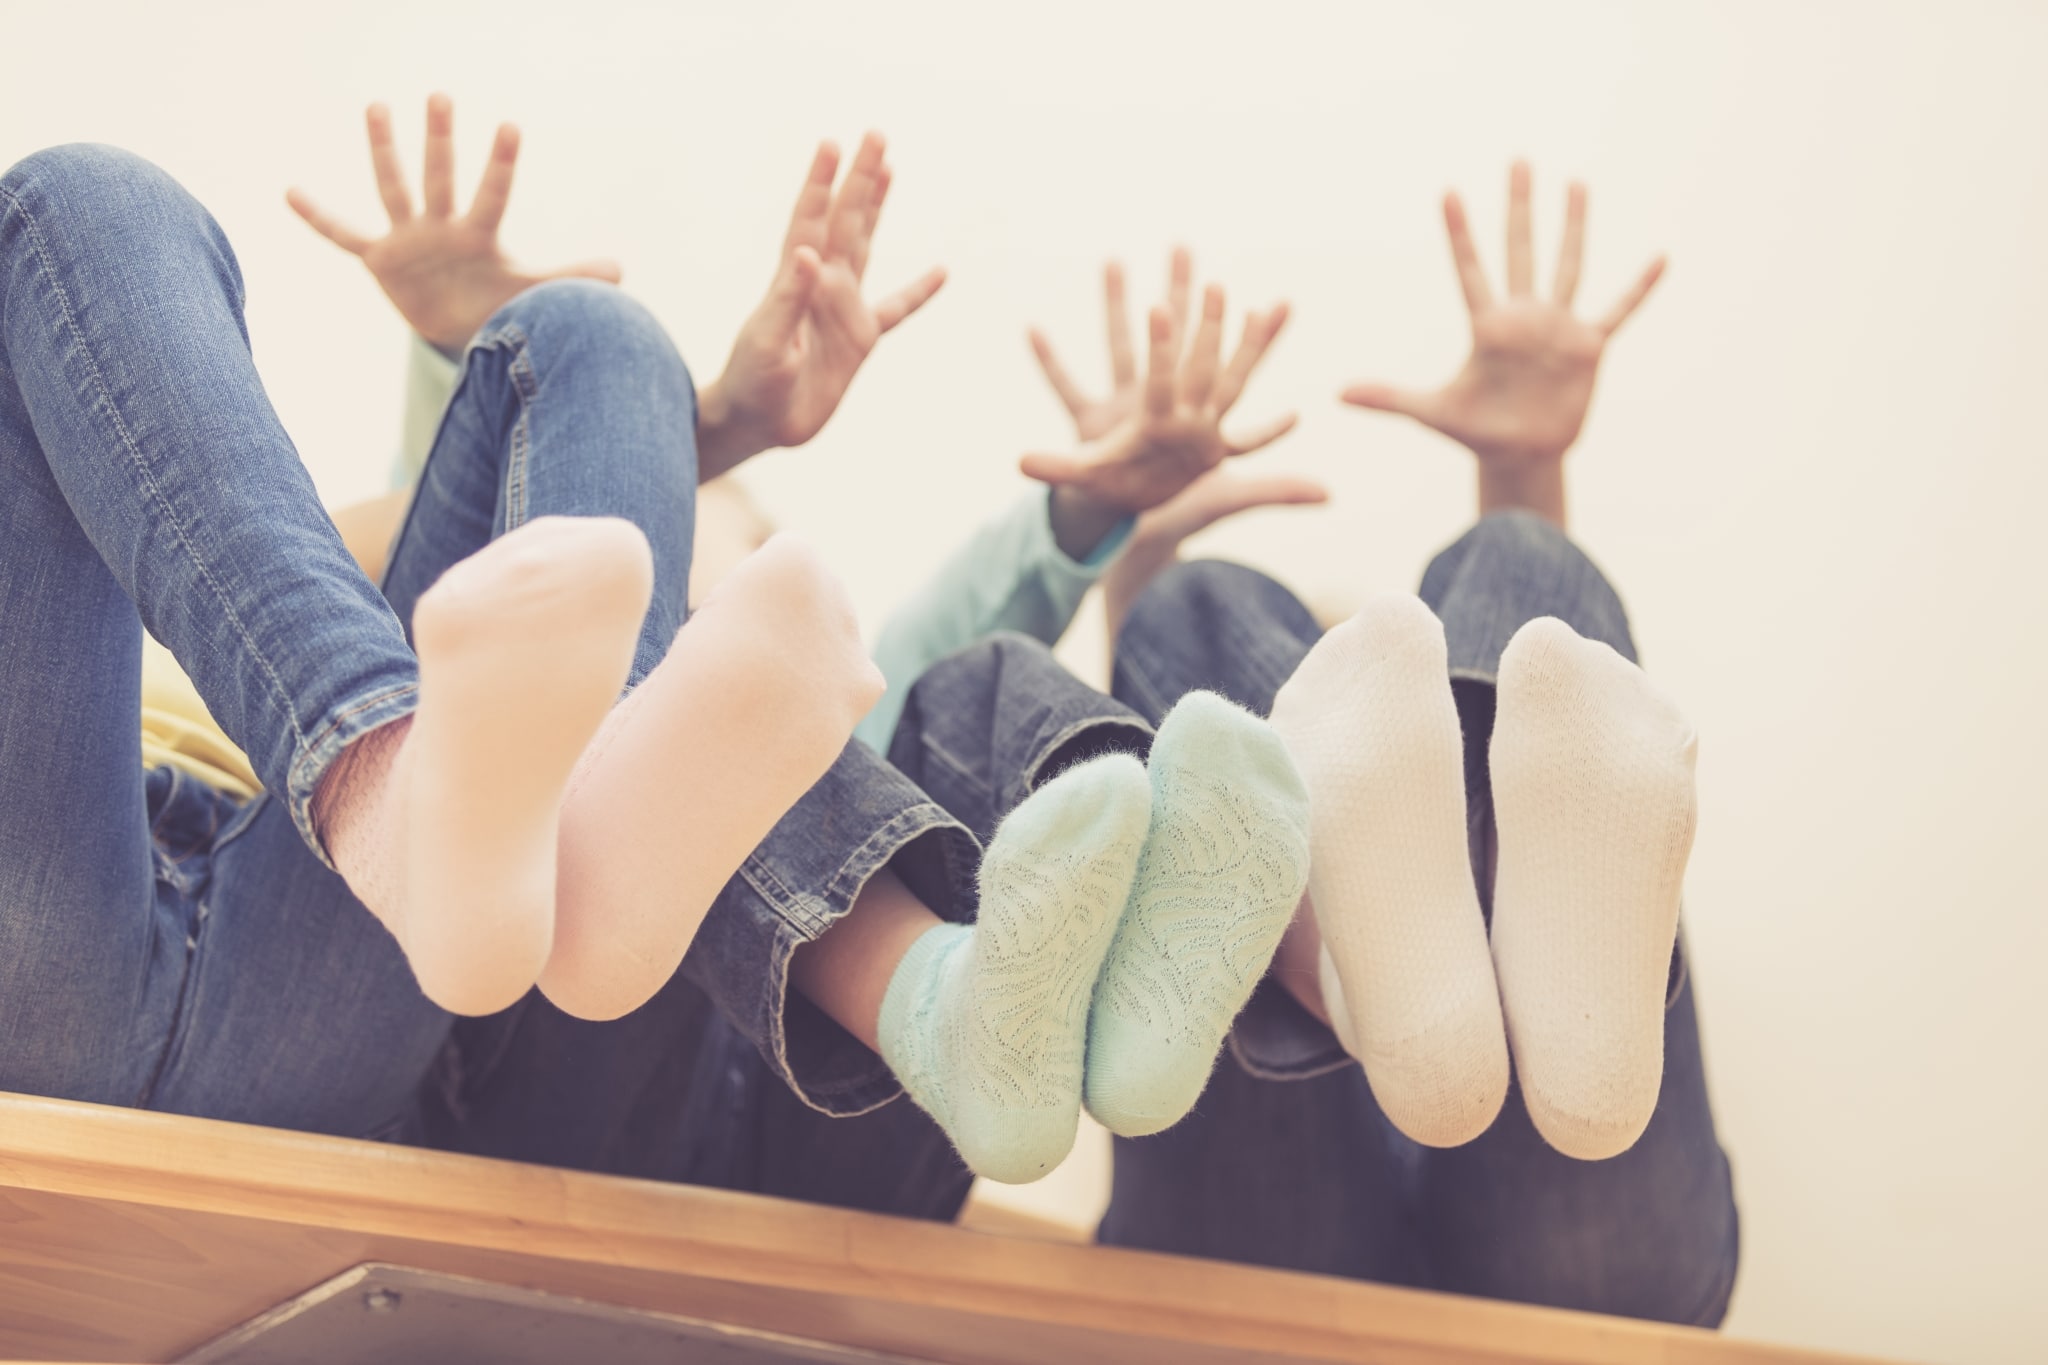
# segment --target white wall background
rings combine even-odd
[[[1433,203],[1447,184],[1466,190],[1484,242],[1497,244],[1507,160],[1533,157],[1548,254],[1568,174],[1594,186],[1588,304],[1601,306],[1659,248],[1673,272],[1615,348],[1574,470],[1577,534],[1625,588],[1649,665],[1701,724],[1704,813],[1688,898],[1715,1091],[1743,1202],[1745,1260],[1731,1328],[1746,1335],[1914,1357],[2025,1362],[2047,1356],[2048,1101],[2039,985],[2048,946],[2040,866],[2048,578],[2037,561],[2048,480],[2042,397],[2048,365],[2048,10],[2017,4],[1372,5],[864,4],[330,6],[40,5],[0,3],[0,163],[56,140],[112,140],[160,160],[212,206],[242,253],[261,368],[324,493],[340,501],[378,488],[396,432],[402,331],[356,265],[306,232],[281,202],[292,181],[372,224],[360,106],[392,100],[415,170],[421,97],[452,91],[467,180],[501,117],[528,133],[508,240],[536,263],[613,254],[708,378],[764,280],[812,139],[888,130],[899,174],[870,278],[886,287],[939,260],[954,272],[940,299],[883,347],[822,439],[759,464],[753,484],[775,515],[823,544],[873,621],[928,568],[960,523],[1015,493],[1014,456],[1067,434],[1022,342],[1027,321],[1045,323],[1084,373],[1101,363],[1097,263],[1117,252],[1147,281],[1179,237],[1244,300],[1293,299],[1298,318],[1245,403],[1247,419],[1298,405],[1303,428],[1261,460],[1327,479],[1338,496],[1328,513],[1266,513],[1213,542],[1332,596],[1407,583],[1468,515],[1469,469],[1441,440],[1333,402],[1345,379],[1431,380],[1455,366],[1464,326]]]

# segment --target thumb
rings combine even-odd
[[[1432,408],[1434,395],[1376,382],[1359,382],[1346,387],[1340,395],[1343,403],[1364,408],[1397,413],[1425,422],[1429,420],[1425,414]]]
[[[1147,516],[1144,532],[1155,539],[1168,539],[1176,543],[1232,516],[1265,506],[1323,504],[1330,498],[1327,488],[1313,480],[1288,474],[1244,479],[1227,475],[1218,470],[1205,476]]]
[[[1021,472],[1029,478],[1054,486],[1084,482],[1089,469],[1087,464],[1070,456],[1045,453],[1031,453],[1023,456],[1018,464]]]

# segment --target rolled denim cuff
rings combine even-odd
[[[338,872],[313,822],[311,806],[323,777],[348,746],[375,730],[411,715],[418,707],[419,687],[414,681],[382,689],[342,707],[301,744],[289,770],[287,790],[283,795],[292,819],[301,836],[325,868]]]
[[[806,999],[788,990],[792,956],[845,914],[873,874],[889,865],[938,916],[961,922],[971,919],[980,848],[970,831],[862,745],[853,743],[823,779],[792,808],[722,890],[684,962],[684,969],[805,1105],[833,1116],[854,1116],[874,1110],[902,1093],[886,1063]]]

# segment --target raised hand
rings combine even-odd
[[[1506,298],[1495,298],[1474,248],[1462,202],[1455,193],[1445,196],[1444,214],[1453,255],[1472,324],[1473,349],[1460,372],[1436,390],[1406,389],[1380,383],[1356,383],[1342,392],[1344,402],[1404,414],[1466,445],[1480,459],[1482,510],[1523,505],[1563,522],[1561,460],[1582,429],[1605,344],[1643,302],[1666,268],[1662,256],[1652,262],[1619,301],[1597,320],[1581,319],[1572,311],[1583,259],[1586,189],[1571,184],[1556,278],[1549,298],[1537,295],[1528,165],[1517,161],[1510,173]]]
[[[1241,477],[1219,468],[1199,477],[1173,497],[1139,516],[1126,548],[1101,576],[1111,653],[1131,605],[1157,575],[1178,560],[1182,542],[1230,516],[1265,506],[1318,505],[1328,501],[1328,490],[1310,479],[1283,475]]]
[[[699,458],[707,479],[768,448],[801,444],[816,435],[839,405],[854,376],[879,338],[923,306],[945,282],[945,271],[939,267],[873,305],[862,297],[862,282],[876,225],[891,179],[881,135],[871,132],[865,136],[843,183],[833,191],[840,157],[832,143],[821,143],[794,209],[775,277],[764,299],[740,330],[724,373],[700,394]]]
[[[1022,472],[1061,491],[1082,494],[1099,506],[1124,513],[1141,512],[1164,503],[1225,459],[1259,450],[1291,430],[1297,418],[1290,413],[1241,438],[1226,437],[1220,426],[1287,320],[1287,304],[1247,315],[1241,341],[1226,367],[1222,361],[1225,291],[1213,284],[1205,291],[1201,319],[1191,339],[1185,337],[1186,281],[1183,252],[1176,255],[1177,302],[1150,311],[1147,370],[1131,411],[1072,454],[1030,454],[1021,459]]]
[[[1033,326],[1028,338],[1047,380],[1075,422],[1078,439],[1085,443],[1104,437],[1137,410],[1140,398],[1139,377],[1134,357],[1125,294],[1125,278],[1121,265],[1113,261],[1105,265],[1104,284],[1112,383],[1109,395],[1095,399],[1083,393],[1059,360],[1044,332]],[[1176,336],[1184,329],[1190,295],[1192,273],[1191,258],[1186,248],[1175,248],[1171,260],[1167,307]]]
[[[592,261],[540,273],[517,268],[506,258],[498,242],[498,230],[509,199],[520,139],[515,125],[500,125],[489,160],[468,213],[456,214],[451,99],[442,93],[429,96],[421,207],[416,212],[395,147],[389,109],[381,103],[369,106],[366,118],[373,170],[389,222],[387,233],[376,239],[353,230],[317,206],[302,189],[289,189],[286,201],[316,232],[363,261],[394,306],[419,335],[445,351],[459,350],[502,305],[532,285],[555,278],[582,277],[616,283],[622,275],[616,262]]]

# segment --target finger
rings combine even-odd
[[[916,281],[893,294],[875,306],[875,316],[881,334],[890,331],[918,310],[936,294],[946,281],[947,273],[943,267],[935,267]]]
[[[1491,293],[1472,240],[1465,211],[1460,198],[1453,192],[1446,195],[1443,208],[1447,232],[1465,300],[1470,313],[1477,314],[1491,305]]]
[[[504,123],[498,128],[487,164],[468,214],[470,222],[487,233],[496,233],[509,201],[520,144],[520,133],[512,123]]]
[[[1124,272],[1120,264],[1112,261],[1105,266],[1104,287],[1110,357],[1114,389],[1120,391],[1136,383],[1136,366],[1129,326]]]
[[[1029,334],[1030,344],[1046,379],[1070,414],[1077,416],[1088,403],[1054,352],[1049,341],[1041,331],[1033,327]]]
[[[877,175],[874,189],[867,208],[865,221],[858,239],[858,246],[851,261],[857,279],[863,276],[868,260],[873,236],[893,175],[891,168],[884,164]]]
[[[807,245],[797,247],[776,278],[756,315],[766,330],[773,346],[782,345],[795,331],[809,305],[823,265],[816,251]]]
[[[1534,290],[1533,230],[1531,207],[1531,173],[1527,162],[1516,161],[1511,168],[1508,223],[1507,260],[1507,283],[1510,296],[1530,296]]]
[[[1149,347],[1147,367],[1145,401],[1147,411],[1155,417],[1169,416],[1173,409],[1175,369],[1175,333],[1171,313],[1167,308],[1155,307],[1149,313]]]
[[[1175,248],[1171,255],[1167,304],[1171,321],[1173,350],[1176,357],[1180,351],[1190,309],[1192,270],[1191,254],[1184,246]]]
[[[426,216],[443,219],[453,216],[455,203],[452,101],[444,94],[436,93],[427,100],[427,127],[423,166],[423,205]]]
[[[394,225],[410,221],[413,211],[393,137],[390,112],[387,106],[377,102],[366,110],[366,123],[374,173],[379,193],[389,219]]]
[[[1219,415],[1227,413],[1240,397],[1246,384],[1290,316],[1289,304],[1281,302],[1265,313],[1254,313],[1248,316],[1239,346],[1211,397],[1211,405]]]
[[[1572,305],[1580,278],[1583,254],[1587,191],[1583,184],[1575,182],[1569,186],[1566,219],[1554,289],[1554,302],[1568,310]]]
[[[1316,505],[1329,502],[1330,495],[1326,487],[1312,479],[1282,475],[1259,478],[1217,478],[1214,491],[1206,491],[1200,508],[1208,515],[1204,524],[1259,507],[1293,505]]]
[[[1327,488],[1311,479],[1285,475],[1249,478],[1237,477],[1218,469],[1202,476],[1179,495],[1157,509],[1156,524],[1146,529],[1167,532],[1176,540],[1191,536],[1226,518],[1261,507],[1322,504],[1330,500]]]
[[[1349,405],[1404,415],[1426,423],[1430,422],[1434,413],[1436,397],[1433,393],[1371,382],[1361,382],[1348,386],[1340,395],[1342,401]]]
[[[867,220],[868,209],[881,169],[886,146],[881,134],[870,132],[864,136],[850,169],[833,202],[826,246],[822,254],[828,259],[853,260],[857,252],[865,252],[861,236]]]
[[[1219,365],[1226,299],[1225,292],[1220,286],[1212,284],[1204,292],[1202,315],[1185,363],[1182,368],[1181,397],[1185,404],[1198,408],[1206,407],[1215,386]]]
[[[1232,456],[1247,455],[1275,442],[1294,428],[1298,420],[1298,414],[1288,413],[1272,421],[1241,438],[1226,438],[1226,452]]]
[[[301,190],[293,188],[287,191],[287,201],[291,208],[318,233],[352,255],[362,256],[370,245],[370,240],[344,225],[320,208]]]
[[[1051,485],[1079,483],[1086,480],[1090,466],[1070,456],[1035,453],[1023,455],[1019,463],[1020,471],[1027,477]]]
[[[793,210],[781,255],[786,261],[799,246],[809,246],[815,251],[822,251],[826,242],[828,218],[832,200],[832,189],[839,162],[839,151],[831,141],[824,141],[819,144]]]
[[[1604,336],[1612,336],[1640,306],[1665,272],[1667,264],[1666,258],[1660,256],[1649,265],[1635,283],[1597,325]]]

